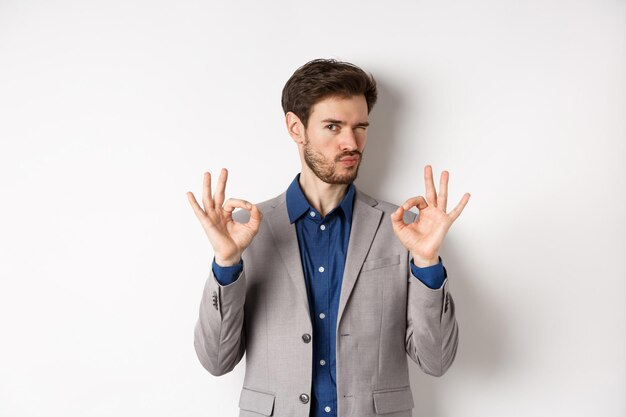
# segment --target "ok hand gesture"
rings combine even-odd
[[[446,213],[449,174],[446,170],[441,173],[439,191],[439,196],[436,192],[433,180],[432,166],[428,165],[424,167],[424,173],[426,192],[426,199],[421,196],[410,198],[391,215],[392,225],[396,235],[404,246],[410,251],[416,266],[423,267],[438,264],[438,255],[445,236],[451,225],[461,213],[470,198],[470,193],[464,194],[461,200],[454,209]],[[406,224],[403,219],[404,212],[414,206],[418,208],[419,214],[416,222]]]
[[[230,198],[224,203],[226,185],[228,174],[227,169],[222,169],[219,177],[215,194],[211,196],[211,176],[209,172],[204,173],[202,202],[204,209],[197,202],[192,192],[187,192],[187,198],[204,229],[214,250],[216,264],[222,266],[231,266],[238,263],[244,250],[249,246],[259,229],[262,217],[261,213],[256,206],[244,200]],[[246,223],[238,223],[233,220],[232,213],[235,207],[251,211],[250,220]]]

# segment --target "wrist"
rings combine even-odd
[[[239,264],[241,260],[241,256],[237,255],[232,257],[221,257],[221,256],[217,254],[214,256],[214,260],[217,265],[221,267],[228,267],[233,266]]]
[[[435,257],[425,258],[417,255],[411,252],[411,255],[413,259],[413,263],[418,267],[422,268],[431,266],[435,265],[439,263],[439,256],[437,255],[433,256]]]

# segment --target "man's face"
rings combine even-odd
[[[303,146],[304,159],[307,165],[320,180],[332,184],[348,184],[356,179],[367,137],[368,115],[367,103],[363,95],[348,98],[336,97],[328,97],[318,102],[313,106],[304,135],[305,139]]]

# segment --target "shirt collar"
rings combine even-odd
[[[311,206],[303,193],[299,183],[300,174],[297,174],[287,190],[286,195],[286,202],[289,219],[292,224],[306,212],[310,210]],[[355,191],[355,187],[351,182],[345,195],[338,206],[344,213],[348,222],[351,223],[353,210],[353,206]],[[337,209],[335,207],[331,212]]]

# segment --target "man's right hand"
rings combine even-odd
[[[220,266],[231,266],[239,263],[242,253],[250,244],[258,231],[263,216],[256,206],[244,200],[229,198],[224,204],[225,192],[228,172],[224,167],[220,174],[215,194],[211,196],[211,176],[209,172],[204,172],[203,187],[203,196],[202,201],[204,209],[198,204],[192,192],[187,192],[187,197],[196,215],[203,227],[213,247],[216,263]],[[232,213],[235,207],[251,211],[250,220],[246,223],[237,223],[232,218]]]

